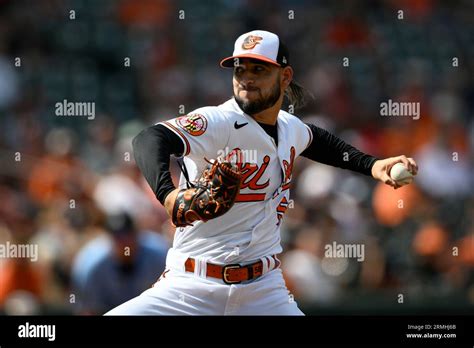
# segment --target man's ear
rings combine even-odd
[[[293,78],[293,74],[294,72],[292,68],[293,67],[288,66],[286,67],[284,67],[282,71],[282,83],[284,86],[284,88],[288,87],[290,84]]]

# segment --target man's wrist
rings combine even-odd
[[[164,206],[166,201],[166,199],[170,193],[174,191],[177,188],[173,185],[169,185],[169,187],[167,188],[161,188],[159,192],[156,196],[159,202]]]
[[[371,176],[374,178],[375,178],[374,173],[374,168],[375,164],[379,161],[379,159],[374,157],[371,164],[369,165],[370,169]]]

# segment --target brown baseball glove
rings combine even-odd
[[[211,165],[204,170],[199,179],[193,184],[191,188],[179,190],[173,208],[172,218],[173,224],[177,227],[189,226],[193,221],[200,220],[205,222],[211,219],[221,216],[231,209],[239,192],[242,179],[242,175],[236,166],[229,162],[223,162],[220,160],[210,160],[205,159]]]

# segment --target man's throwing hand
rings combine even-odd
[[[407,169],[411,174],[416,175],[418,171],[418,167],[416,163],[413,158],[408,158],[404,155],[400,155],[402,156],[392,157],[376,161],[373,166],[371,171],[373,178],[381,181],[397,189],[402,186],[395,181],[390,177],[390,171],[393,166],[397,163],[402,163]]]

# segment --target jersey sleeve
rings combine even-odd
[[[229,140],[230,134],[229,122],[222,113],[215,107],[205,107],[196,110],[186,115],[181,116],[165,121],[158,123],[165,126],[179,136],[183,143],[184,147],[183,155],[193,158],[201,159],[205,157],[209,159],[216,158],[219,153],[226,147]]]
[[[298,156],[308,148],[311,144],[313,139],[313,135],[311,129],[304,123],[301,120],[297,119],[296,122],[297,124],[295,128],[297,133],[295,137],[296,141],[296,155]]]

